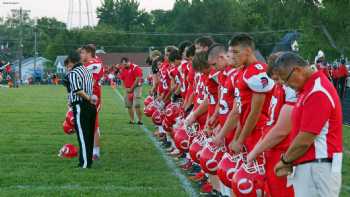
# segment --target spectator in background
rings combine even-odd
[[[122,67],[120,71],[120,79],[122,80],[124,88],[125,88],[125,98],[124,96],[125,105],[128,110],[130,118],[130,124],[134,124],[134,115],[135,111],[138,119],[138,120],[137,124],[142,125],[142,115],[141,106],[142,84],[142,69],[138,66],[134,64],[131,63],[128,58],[124,57],[121,60],[121,65]]]
[[[344,97],[346,92],[346,85],[348,74],[348,69],[346,67],[345,63],[346,63],[345,59],[342,59],[340,64],[338,68],[337,69],[336,74],[337,72],[338,83],[336,88],[337,88],[338,95],[339,95],[341,99],[342,101]]]
[[[59,81],[59,79],[57,75],[58,74],[53,74],[52,79],[52,81],[54,85],[58,85]]]
[[[323,51],[319,50],[317,56],[315,58],[315,62],[317,70],[319,70],[323,72],[326,76],[327,78],[331,80],[331,76],[330,74],[329,67],[325,59],[325,55]]]

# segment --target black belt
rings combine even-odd
[[[297,164],[300,165],[308,163],[332,163],[332,158],[318,158],[320,159],[316,159],[308,161],[307,161]]]

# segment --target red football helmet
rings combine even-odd
[[[175,124],[176,120],[180,115],[181,117],[182,112],[180,111],[182,111],[180,106],[178,106],[180,105],[176,103],[173,103],[169,104],[166,108],[165,113],[165,117],[168,121],[169,123],[174,124]]]
[[[163,119],[164,119],[164,115],[161,111],[157,110],[153,113],[152,118],[152,120],[154,124],[159,126],[162,125]]]
[[[174,141],[177,148],[181,151],[187,151],[189,148],[189,142],[190,138],[187,133],[183,125],[182,127],[176,128],[174,130]]]
[[[154,103],[153,101],[152,103],[151,103],[144,108],[144,114],[148,117],[152,117],[153,113],[157,110],[157,108]]]
[[[69,134],[69,135],[75,133],[74,126],[75,125],[72,125],[65,120],[63,123],[63,127],[64,133]]]
[[[264,158],[260,159],[259,157],[258,161],[256,160],[247,164],[245,163],[244,162],[233,177],[232,182],[231,188],[232,187],[234,193],[239,197],[264,197],[269,196],[267,187],[266,182],[265,170],[264,163],[265,165],[265,160]]]
[[[222,183],[228,187],[231,187],[232,185],[232,180],[234,175],[238,170],[243,162],[242,158],[242,154],[231,155],[230,153],[226,152],[222,158],[218,166],[217,173],[218,176]]]
[[[144,101],[144,105],[145,107],[149,105],[149,104],[153,102],[153,97],[149,95],[149,97],[148,95]]]
[[[189,148],[189,153],[192,160],[198,164],[200,163],[200,155],[202,150],[205,145],[206,139],[205,135],[203,133],[199,133],[194,139]]]
[[[74,115],[72,110],[70,109],[69,109],[66,114],[66,119],[64,120],[66,120],[68,124],[72,125],[74,128]]]
[[[77,147],[76,147],[72,144],[65,144],[60,150],[58,156],[64,158],[73,158],[77,156],[78,155],[78,151]]]
[[[63,125],[63,129],[66,134],[71,134],[75,132],[75,128],[73,111],[70,109],[69,109],[66,114],[66,117],[64,121],[62,127]]]
[[[206,146],[202,149],[200,159],[200,165],[204,172],[216,175],[219,163],[221,161],[222,157],[226,151],[226,148],[224,147],[218,147],[209,140],[209,141]]]

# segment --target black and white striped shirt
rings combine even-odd
[[[76,64],[70,72],[68,72],[66,76],[66,80],[68,81],[67,86],[69,103],[72,104],[83,101],[83,98],[77,95],[77,92],[83,90],[88,96],[92,96],[93,92],[93,80],[92,73],[85,68],[82,64]]]

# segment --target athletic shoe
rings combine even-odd
[[[169,152],[168,155],[174,157],[174,158],[178,158],[182,156],[182,151],[181,153],[178,149],[174,148],[173,147],[173,151]]]
[[[193,164],[190,171],[188,172],[187,173],[188,176],[194,176],[198,173],[202,171],[199,165],[197,164]]]
[[[172,145],[172,143],[168,141],[164,141],[166,142],[163,142],[161,146],[165,149],[167,149],[171,147]]]
[[[165,152],[169,153],[173,152],[175,149],[175,147],[174,146],[171,146],[165,150],[167,151]]]
[[[179,166],[181,167],[180,168],[186,171],[190,170],[192,166],[192,162],[190,160],[186,160],[188,161],[184,164]]]
[[[96,161],[100,159],[100,156],[96,154],[94,154],[92,158],[93,161]]]
[[[166,134],[164,133],[159,133],[158,138],[159,142],[160,141],[166,140]]]
[[[201,172],[196,173],[195,176],[190,176],[189,179],[195,182],[203,181],[206,177],[205,178],[205,173],[201,171]]]
[[[179,159],[177,159],[176,163],[179,167],[187,163],[188,161],[189,160],[185,157],[182,158],[181,156]]]

